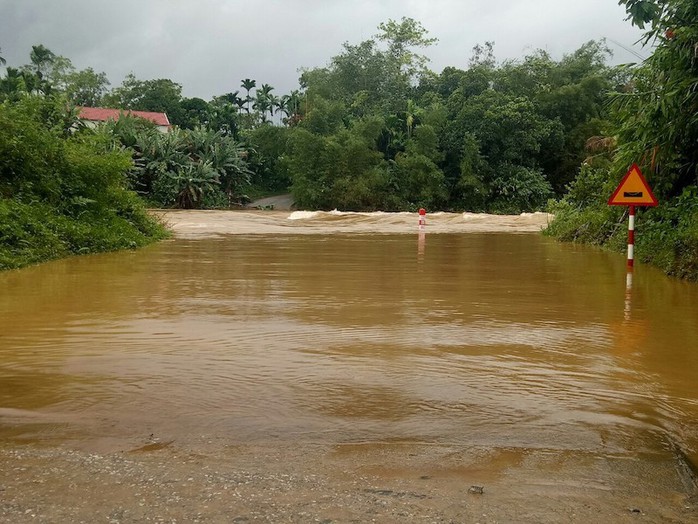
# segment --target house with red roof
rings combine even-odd
[[[136,117],[145,119],[155,124],[158,130],[167,133],[171,127],[169,120],[166,113],[145,111],[127,110],[104,108],[79,107],[79,118],[89,127],[95,127],[100,123],[111,120],[116,121],[123,115]]]

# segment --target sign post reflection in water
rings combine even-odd
[[[426,215],[426,210],[423,208],[419,208],[419,219],[418,223],[419,227],[418,238],[418,261],[421,262],[423,258],[425,249],[425,237]]]
[[[632,295],[633,275],[632,268],[629,268],[626,275],[626,285],[625,298],[624,317],[625,321],[631,320],[632,304]]]

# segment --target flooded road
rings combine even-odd
[[[548,216],[494,217],[453,214],[430,215],[424,232],[418,233],[415,214],[357,214],[289,212],[201,213],[169,213],[165,217],[177,233],[175,239],[135,252],[74,258],[0,275],[0,438],[5,444],[49,446],[103,453],[176,448],[211,454],[241,446],[265,446],[277,449],[323,449],[324,459],[353,462],[365,458],[362,474],[402,478],[417,461],[425,477],[461,478],[463,482],[496,483],[520,491],[524,485],[614,492],[623,484],[628,491],[619,511],[627,510],[630,493],[680,505],[694,496],[691,469],[698,459],[698,286],[666,278],[651,268],[638,266],[628,287],[623,256],[584,247],[559,244],[538,234]]]

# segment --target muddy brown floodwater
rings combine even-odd
[[[262,211],[161,213],[175,233],[174,239],[134,252],[77,257],[0,275],[0,522],[600,522],[698,522],[695,475],[698,440],[698,286],[673,280],[642,264],[628,277],[623,256],[590,248],[557,243],[539,234],[549,219],[544,213],[511,217],[440,213],[427,215],[427,227],[418,231],[416,214]]]

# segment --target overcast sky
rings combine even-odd
[[[9,66],[28,64],[31,45],[43,44],[55,53],[69,58],[77,69],[90,67],[106,73],[113,87],[120,85],[125,75],[131,72],[139,79],[168,78],[181,84],[185,96],[209,99],[213,96],[240,89],[240,79],[249,78],[274,86],[278,96],[298,87],[299,69],[325,66],[331,57],[340,53],[344,42],[355,44],[376,34],[378,23],[407,16],[418,20],[439,42],[426,51],[432,71],[440,72],[446,65],[466,69],[474,44],[495,41],[495,55],[498,60],[521,58],[535,49],[546,49],[556,60],[590,40],[605,37],[614,54],[613,63],[635,62],[639,59],[623,47],[647,55],[636,43],[642,33],[625,20],[624,9],[612,0],[247,0],[0,0],[0,48]]]

